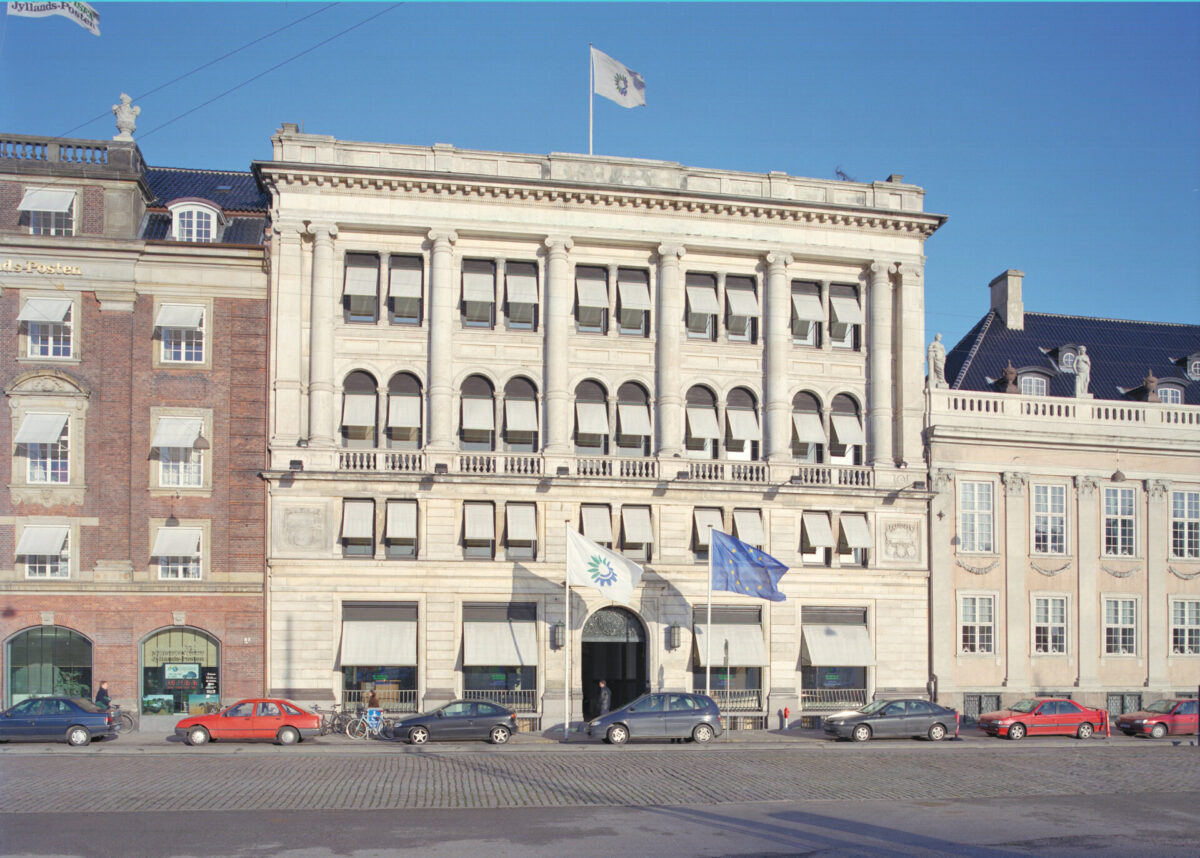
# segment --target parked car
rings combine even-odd
[[[18,703],[0,714],[0,741],[19,740],[64,741],[73,746],[87,746],[93,738],[115,738],[118,734],[113,713],[83,697],[54,696],[29,698]]]
[[[1117,719],[1117,727],[1127,735],[1148,735],[1153,738],[1162,738],[1169,734],[1175,735],[1197,733],[1199,728],[1198,703],[1197,699],[1161,699],[1138,711],[1124,714]]]
[[[452,740],[485,740],[497,745],[506,743],[518,729],[515,713],[499,705],[485,701],[458,699],[433,710],[401,719],[392,726],[392,734],[396,739],[405,740],[414,745],[424,744],[429,741]]]
[[[685,693],[651,693],[638,698],[625,706],[590,721],[587,730],[588,736],[600,736],[609,744],[623,744],[631,739],[689,739],[704,744],[722,733],[719,708],[713,699],[705,695]]]
[[[957,711],[920,699],[899,699],[895,700],[876,700],[856,710],[850,710],[834,714],[825,718],[823,724],[824,731],[840,739],[849,738],[861,742],[872,738],[924,736],[933,741],[940,741],[948,735],[958,736],[959,716]]]
[[[1023,699],[1006,709],[985,713],[978,718],[978,728],[992,736],[1004,736],[1015,741],[1026,736],[1051,735],[1072,735],[1082,739],[1091,738],[1097,730],[1106,730],[1107,710],[1088,708],[1068,699]]]
[[[217,713],[191,716],[182,719],[175,726],[174,733],[191,745],[202,745],[212,740],[270,740],[285,745],[290,745],[319,734],[320,720],[318,716],[289,701],[275,698],[252,698],[239,701]]]

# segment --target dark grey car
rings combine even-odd
[[[412,744],[423,744],[428,741],[453,740],[486,740],[494,744],[504,744],[518,730],[515,713],[487,701],[455,700],[437,709],[401,719],[392,726],[392,734],[397,739],[406,740]]]
[[[587,732],[589,736],[600,736],[609,744],[623,744],[631,739],[690,739],[703,744],[722,733],[718,705],[706,695],[677,692],[665,692],[644,695],[623,707],[589,722]]]
[[[824,719],[824,732],[840,738],[849,738],[862,742],[872,738],[921,736],[938,742],[948,735],[958,736],[959,714],[954,710],[921,699],[875,700],[860,709],[837,713]]]

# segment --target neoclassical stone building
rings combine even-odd
[[[929,443],[932,490],[931,668],[941,702],[962,707],[968,716],[1038,694],[1064,695],[1121,714],[1165,695],[1196,694],[1200,675],[1200,326],[1036,314],[1024,310],[1022,272],[1009,270],[991,282],[991,309],[946,357],[944,384],[934,377],[930,392]]]
[[[704,620],[709,525],[760,546],[788,565],[782,604],[714,593],[714,685],[726,710],[755,725],[787,706],[794,713],[886,693],[926,689],[929,556],[922,423],[924,412],[923,244],[945,218],[923,212],[923,191],[896,176],[869,184],[691,168],[666,162],[559,154],[544,156],[343,141],[286,126],[273,138],[274,157],[253,167],[272,199],[269,462],[268,688],[304,700],[355,698],[371,687],[398,708],[422,707],[463,694],[502,701],[544,726],[563,722],[565,662],[571,660],[571,719],[591,713],[596,681],[607,678],[617,704],[646,689],[704,687],[704,648],[694,644]],[[628,610],[587,589],[572,589],[571,630],[564,630],[565,529],[574,528],[644,564],[647,573]]]

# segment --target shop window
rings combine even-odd
[[[349,707],[365,704],[374,690],[384,710],[416,712],[417,668],[417,605],[413,603],[391,602],[343,602],[342,608],[341,644],[338,659],[341,665],[343,682],[342,702]]]
[[[464,697],[474,701],[482,701],[477,706],[497,705],[510,710],[536,710],[538,650],[536,616],[536,605],[529,603],[481,603],[463,605],[463,677]]]
[[[28,698],[53,695],[92,698],[93,690],[93,644],[82,635],[70,629],[52,625],[36,626],[18,633],[9,640],[5,649],[6,680],[5,685],[7,705],[14,705]]]
[[[696,607],[693,612],[693,645],[692,658],[693,690],[703,694],[707,686],[723,711],[760,711],[762,707],[762,675],[767,656],[760,609],[715,605],[711,608],[711,642],[709,632],[709,612],[707,607]]]
[[[403,325],[421,325],[423,317],[423,258],[419,256],[391,256],[389,260],[389,283],[388,287],[389,319],[392,324]]]
[[[143,715],[168,715],[205,714],[219,710],[221,689],[220,664],[220,645],[216,638],[194,629],[178,627],[160,631],[147,638],[142,645],[142,670],[141,711]]]

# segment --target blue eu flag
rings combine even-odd
[[[777,587],[788,567],[766,553],[727,534],[715,530],[711,532],[711,552],[712,588],[762,598],[772,601],[783,601],[787,598]]]

